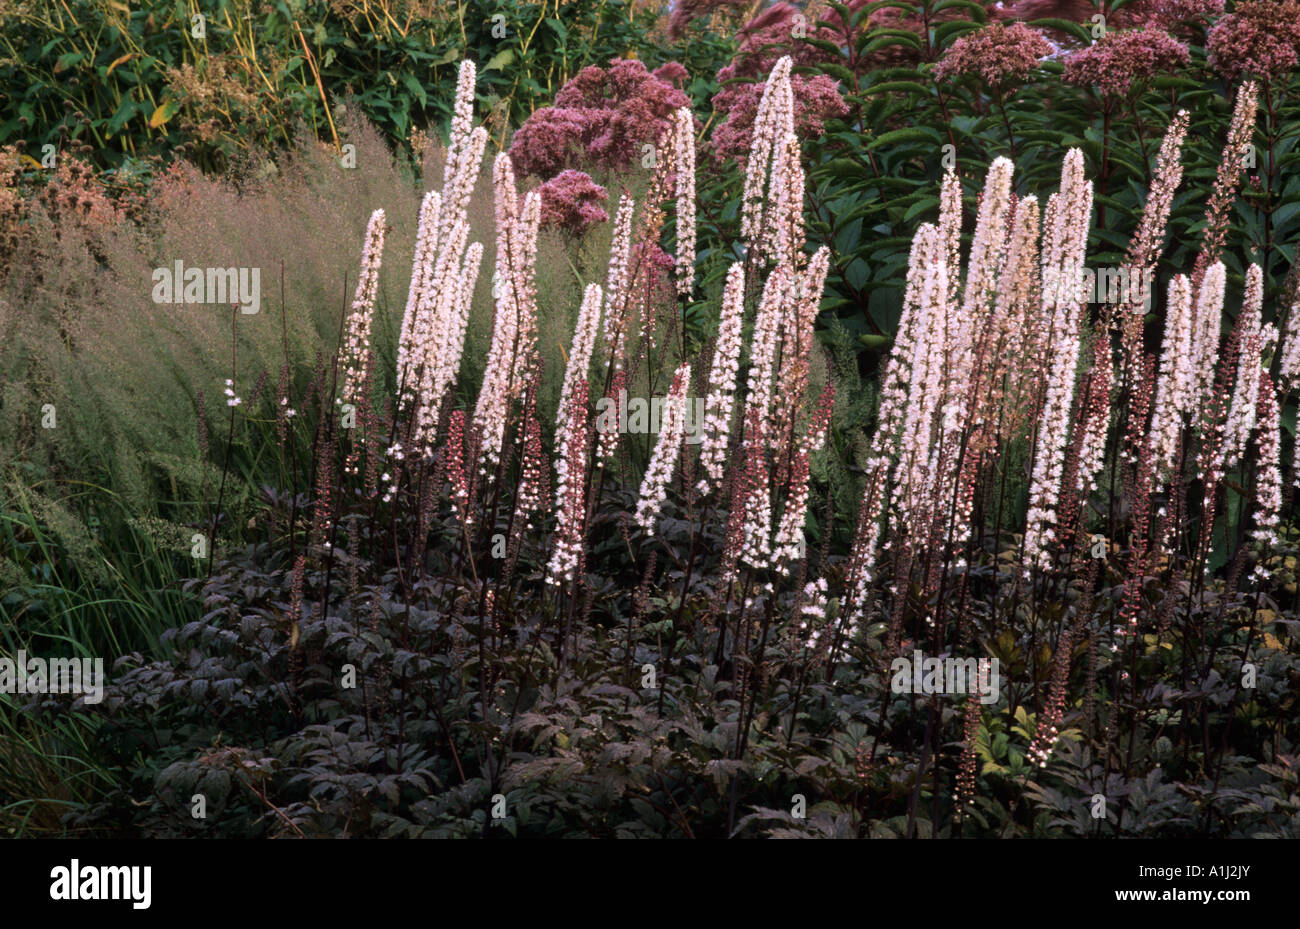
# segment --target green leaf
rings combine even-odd
[[[515,51],[512,49],[504,49],[492,57],[485,66],[481,69],[481,73],[503,69],[515,60]]]
[[[427,106],[427,95],[423,87],[417,78],[409,72],[404,72],[401,76],[401,80],[405,85],[418,100],[421,107]]]

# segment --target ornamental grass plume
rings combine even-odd
[[[696,488],[702,494],[709,493],[710,486],[717,487],[722,483],[732,424],[737,376],[739,367],[744,311],[745,282],[743,262],[735,262],[728,271],[722,299],[722,310],[709,378],[700,457],[702,473]]]
[[[345,362],[344,388],[338,403],[360,406],[362,381],[373,359],[371,344],[371,333],[378,286],[378,277],[382,256],[386,223],[384,211],[379,208],[372,213],[367,226],[360,273],[346,326],[346,333],[343,351]]]
[[[1159,29],[1142,28],[1134,30],[1109,30],[1091,46],[1079,50],[1066,57],[1063,78],[1069,84],[1094,87],[1101,96],[1122,97],[1139,93],[1149,81],[1157,75],[1177,72],[1190,62],[1190,53],[1186,46]]]
[[[677,370],[663,407],[658,438],[641,485],[634,519],[650,537],[654,535],[667,494],[668,485],[678,462],[685,433],[685,405],[689,390],[690,364],[684,362]]]

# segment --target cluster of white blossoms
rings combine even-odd
[[[792,91],[789,79],[793,60],[788,56],[783,56],[774,67],[766,81],[754,123],[742,197],[741,233],[750,248],[769,258],[776,258],[778,250],[776,235],[780,217],[776,204],[781,195],[782,179],[789,174],[783,167],[789,156],[787,140],[794,133],[794,112]]]
[[[586,288],[568,357],[556,420],[556,449],[568,448],[570,438],[572,410],[575,403],[587,404],[587,377],[599,331],[603,293],[599,283],[590,283]],[[563,458],[557,459],[557,475],[556,492],[557,506],[562,506],[567,493],[569,476]]]
[[[343,347],[345,362],[345,375],[343,391],[337,403],[359,405],[362,385],[372,359],[371,332],[378,287],[378,281],[383,249],[386,223],[384,210],[376,209],[370,217],[365,237],[360,273],[350,313],[345,324],[345,341]]]
[[[694,132],[694,118],[690,107],[681,107],[676,111],[674,119],[674,161],[677,216],[675,269],[677,292],[684,297],[689,297],[694,287],[695,269],[695,181],[696,159]]]
[[[706,401],[700,457],[703,472],[696,487],[700,493],[708,493],[711,484],[718,487],[722,481],[732,423],[737,376],[739,368],[744,310],[745,284],[743,263],[737,262],[729,268],[724,289],[720,322],[709,378],[709,390]]]
[[[496,157],[493,174],[496,214],[497,250],[493,289],[495,308],[494,325],[484,377],[474,416],[474,425],[480,441],[478,464],[481,475],[486,475],[499,462],[511,403],[518,399],[536,367],[536,335],[537,321],[535,271],[537,237],[540,221],[540,195],[531,190],[520,205],[512,163],[508,154],[503,152]]]
[[[437,438],[442,402],[458,376],[471,298],[484,252],[480,243],[469,244],[467,209],[480,168],[488,133],[482,126],[471,129],[475,73],[474,64],[466,59],[460,69],[450,139],[441,193],[428,193],[422,201],[410,289],[400,335],[398,352],[399,404],[403,413],[414,407],[413,445],[420,454],[431,455]],[[399,443],[389,451],[400,459],[406,452]]]
[[[641,486],[634,520],[650,535],[654,535],[667,492],[668,485],[678,462],[685,434],[686,410],[685,406],[690,382],[690,365],[684,361],[677,370],[664,406],[659,435]]]
[[[1181,435],[1186,418],[1195,411],[1194,403],[1197,393],[1197,379],[1194,364],[1194,343],[1195,321],[1192,303],[1191,279],[1181,273],[1172,279],[1169,286],[1168,313],[1162,347],[1151,432],[1153,465],[1159,474],[1176,468]]]
[[[1260,265],[1252,264],[1247,271],[1245,295],[1240,325],[1236,377],[1217,459],[1217,470],[1225,472],[1240,461],[1256,425],[1263,344],[1262,319],[1263,289],[1263,274]]]
[[[607,275],[604,333],[607,346],[606,367],[612,364],[616,371],[623,368],[631,304],[629,269],[631,243],[631,228],[635,201],[625,192],[621,197],[616,215]]]
[[[1091,182],[1085,180],[1082,151],[1071,148],[1064,161],[1060,190],[1049,199],[1045,220],[1045,245],[1042,254],[1044,309],[1050,320],[1050,340],[1053,350],[1047,374],[1047,389],[1035,449],[1024,550],[1027,564],[1047,567],[1050,545],[1055,539],[1055,524],[1074,396],[1085,306],[1065,283],[1081,279],[1093,198]]]
[[[588,424],[586,389],[585,381],[580,383],[570,399],[568,442],[557,454],[562,463],[557,465],[564,488],[563,499],[559,501],[552,554],[548,564],[546,582],[554,586],[573,581],[582,566],[586,513],[586,489],[583,477],[587,466]]]

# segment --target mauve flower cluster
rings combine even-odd
[[[509,152],[519,172],[549,178],[567,167],[589,166],[623,171],[640,161],[644,144],[654,144],[671,125],[675,110],[690,103],[688,96],[674,85],[686,77],[685,69],[674,61],[650,73],[641,61],[615,58],[607,69],[592,65],[583,69],[556,94],[554,106],[536,110],[515,133]]]
[[[567,169],[538,188],[541,198],[541,225],[558,227],[575,236],[581,236],[593,225],[608,220],[608,212],[599,205],[609,199],[605,188],[595,183],[587,173],[573,169]]]
[[[944,53],[935,71],[936,78],[947,79],[964,76],[974,76],[992,90],[999,91],[1024,81],[1037,66],[1038,60],[1052,52],[1051,46],[1039,33],[1019,22],[1007,27],[995,22],[958,39]]]
[[[1233,80],[1248,74],[1267,80],[1280,77],[1295,68],[1300,61],[1300,0],[1241,0],[1230,13],[1222,18],[1208,31],[1207,42],[1209,64],[1226,79]]]
[[[752,139],[754,122],[765,87],[764,81],[781,57],[790,57],[794,66],[813,64],[824,59],[825,52],[810,43],[794,37],[800,11],[788,3],[778,3],[759,15],[742,30],[742,42],[732,62],[717,73],[719,84],[738,78],[748,78],[750,82],[724,86],[712,99],[716,113],[727,116],[712,132],[711,143],[715,157],[721,160],[735,158],[744,165]],[[819,136],[823,132],[825,120],[846,115],[848,110],[841,97],[838,82],[823,74],[808,76],[791,74],[790,81],[794,105],[795,129],[800,138]],[[805,25],[806,37],[839,43],[840,36],[832,30]]]
[[[1065,62],[1064,81],[1079,86],[1093,86],[1104,96],[1128,95],[1135,82],[1142,84],[1158,74],[1174,71],[1190,62],[1190,55],[1187,47],[1164,32],[1152,28],[1126,31],[1109,31],[1093,45],[1070,55]]]
[[[1152,0],[1148,25],[1165,29],[1172,32],[1183,26],[1193,24],[1202,24],[1211,19],[1220,16],[1224,10],[1224,0]]]
[[[667,28],[667,37],[675,40],[681,38],[685,33],[689,24],[697,19],[707,17],[723,9],[742,9],[749,5],[749,0],[676,0]]]

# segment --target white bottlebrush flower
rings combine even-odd
[[[586,288],[568,357],[568,361],[562,386],[556,426],[556,448],[568,448],[570,436],[570,412],[577,399],[574,394],[580,389],[586,390],[588,372],[599,329],[603,293],[599,284],[591,283]],[[567,491],[565,474],[559,473],[556,488],[557,507],[561,505]],[[585,404],[588,398],[584,395],[580,399]]]
[[[1073,410],[1084,304],[1076,288],[1069,285],[1081,279],[1092,201],[1092,184],[1084,179],[1082,151],[1072,148],[1065,158],[1060,191],[1050,199],[1048,213],[1050,220],[1048,247],[1043,254],[1042,298],[1045,312],[1052,318],[1050,343],[1053,347],[1046,394],[1034,453],[1024,551],[1027,565],[1045,568],[1049,562],[1049,548],[1056,538],[1055,527],[1069,427]]]
[[[1184,275],[1178,275],[1170,282],[1166,328],[1164,334],[1151,431],[1153,466],[1159,474],[1176,467],[1179,442],[1186,415],[1193,410],[1192,404],[1196,394],[1196,375],[1193,356],[1195,319],[1192,304],[1190,280]]]
[[[689,363],[683,363],[677,370],[664,406],[658,438],[641,486],[635,516],[636,522],[650,535],[654,535],[670,482],[679,458],[685,432],[685,402],[689,391],[690,371]]]
[[[696,159],[694,133],[694,119],[690,107],[681,107],[675,113],[674,157],[677,228],[677,238],[675,263],[677,290],[680,295],[689,297],[693,288],[696,238],[695,223],[695,173]]]
[[[345,379],[339,403],[359,404],[362,383],[371,355],[371,331],[377,293],[386,224],[384,210],[378,209],[373,212],[367,226],[360,273],[350,313],[345,324],[345,342],[343,348]]]
[[[716,487],[722,482],[731,429],[740,356],[744,310],[744,264],[738,261],[729,269],[723,294],[722,311],[709,379],[709,390],[706,401],[700,461],[704,471],[696,488],[702,493],[707,493],[711,484]]]

